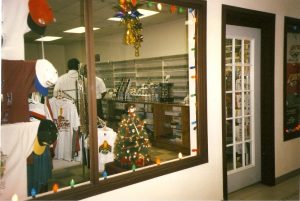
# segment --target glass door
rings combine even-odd
[[[253,114],[252,116],[251,108],[253,92],[253,88],[251,82],[253,74],[253,65],[251,61],[251,40],[243,38],[234,38],[228,37],[226,40],[226,52],[225,87],[225,94],[226,98],[225,102],[226,106],[226,141],[227,167],[228,173],[237,171],[253,164],[253,132],[251,127]]]

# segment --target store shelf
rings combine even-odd
[[[162,57],[146,58],[142,59],[119,61],[109,62],[96,62],[96,72],[97,76],[102,78],[106,84],[107,88],[115,88],[119,85],[122,78],[130,78],[132,87],[142,86],[142,84],[149,82],[157,83],[163,82],[164,76],[169,75],[171,76],[169,82],[174,83],[173,90],[175,100],[183,100],[187,96],[189,91],[188,76],[188,58],[187,54],[182,54],[184,55],[179,55]]]

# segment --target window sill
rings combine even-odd
[[[103,193],[123,187],[137,183],[171,173],[189,168],[200,165],[207,162],[207,160],[203,159],[199,156],[193,156],[191,157],[185,158],[171,162],[154,166],[154,167],[145,168],[140,170],[138,168],[136,171],[126,174],[120,175],[116,177],[113,177],[102,180],[95,184],[89,184],[80,186],[57,192],[58,193],[53,193],[46,195],[41,195],[31,200],[78,200],[83,199]]]

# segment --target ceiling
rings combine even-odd
[[[49,5],[51,6],[56,20],[55,22],[48,25],[46,29],[45,36],[59,36],[64,38],[55,41],[51,41],[52,44],[65,44],[70,43],[75,41],[84,40],[85,34],[78,34],[64,33],[63,31],[80,26],[84,26],[83,9],[83,0],[48,0]],[[113,34],[119,32],[123,32],[123,26],[118,22],[106,20],[109,18],[114,16],[116,12],[113,7],[117,5],[119,1],[117,0],[93,0],[93,19],[94,27],[98,27],[102,29],[94,31],[95,38]],[[144,28],[145,27],[162,23],[173,20],[176,20],[180,18],[185,18],[185,12],[181,13],[171,13],[169,5],[163,5],[163,9],[159,14],[145,18],[141,19]],[[31,32],[25,34],[25,42],[33,42],[40,36],[35,33]],[[145,1],[139,1],[144,4],[141,8],[152,10],[156,10],[156,5],[149,6]]]

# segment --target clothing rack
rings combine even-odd
[[[56,98],[66,98],[72,101],[76,106],[77,112],[79,112],[79,95],[78,85],[78,81],[76,81],[75,85],[75,89],[65,90],[58,89],[60,90],[58,90]],[[81,140],[82,146],[81,150],[82,156],[82,170],[83,178],[85,175],[85,166],[83,162],[83,158],[85,154],[84,151],[84,139],[82,136]],[[76,99],[75,99],[70,95],[67,92],[69,91],[75,91]],[[78,133],[78,134],[82,134],[79,128]],[[88,134],[87,135],[88,137]]]
[[[77,103],[78,101],[78,93],[77,95],[78,91],[76,86],[76,89],[68,90],[63,90],[59,89],[57,93],[58,93],[56,97],[57,98],[65,98],[69,99],[75,103],[76,103],[77,110],[78,108]],[[75,91],[76,93],[76,99],[75,99],[70,95],[66,92],[69,91]]]

